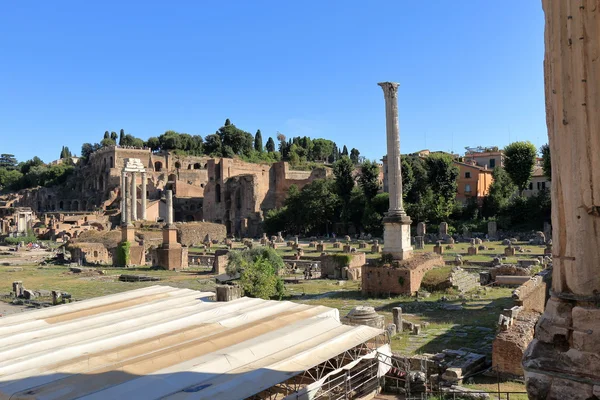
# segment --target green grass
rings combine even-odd
[[[453,268],[453,266],[446,266],[444,267],[436,268],[429,271],[425,274],[422,281],[422,285],[429,286],[437,286],[445,281],[449,278]]]

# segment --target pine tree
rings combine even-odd
[[[231,123],[229,119],[227,118],[224,124],[224,126],[228,126],[232,124]]]
[[[348,156],[348,150],[345,144],[343,147],[343,149],[341,155],[342,156]]]
[[[104,136],[104,137],[102,138],[107,139],[111,136],[110,135],[109,131],[105,131]]]
[[[125,134],[123,129],[120,130],[119,141],[119,146],[123,146],[124,140],[124,138]]]
[[[62,148],[60,154],[60,159],[66,158],[65,157],[65,146],[62,146]]]
[[[262,153],[263,151],[263,144],[262,137],[260,129],[256,132],[254,140],[254,148],[256,152]]]
[[[110,135],[110,137],[116,144],[116,142],[118,138],[118,136],[116,132],[112,131]]]

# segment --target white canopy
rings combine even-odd
[[[0,399],[151,399],[242,399],[262,391],[303,372],[381,334],[381,330],[363,326],[347,326],[340,323],[337,309],[284,302],[245,298],[223,303],[209,301],[215,294],[165,286],[153,286],[147,288],[0,318]]]

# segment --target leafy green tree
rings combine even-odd
[[[498,215],[501,211],[507,207],[516,190],[517,189],[512,180],[504,168],[500,167],[496,167],[492,173],[493,182],[490,186],[488,196],[485,197],[483,203],[482,212],[485,217],[490,217]]]
[[[110,134],[110,138],[116,143],[117,142],[118,136],[116,132],[112,131]]]
[[[94,152],[100,148],[101,148],[101,145],[97,143],[95,144],[88,143],[84,143],[82,146],[81,153],[81,157],[85,160],[89,159],[89,156]]]
[[[551,179],[552,172],[551,169],[551,158],[550,149],[548,144],[544,144],[540,149],[540,151],[542,155],[542,168],[544,172],[544,174],[550,181]]]
[[[361,166],[361,172],[358,178],[358,183],[368,203],[377,195],[379,189],[379,167],[376,162],[367,160]]]
[[[345,144],[341,153],[342,158],[343,156],[347,156],[349,155],[348,150]]]
[[[251,134],[238,128],[227,119],[225,124],[215,133],[220,137],[223,151],[223,156],[227,156],[231,157],[231,154],[225,154],[230,152],[234,155],[244,155],[249,156],[253,148],[253,143],[254,139]],[[230,150],[226,149],[228,146]]]
[[[0,168],[13,169],[17,168],[17,161],[13,154],[0,154]]]
[[[457,179],[459,172],[458,168],[454,165],[452,157],[446,154],[433,154],[426,158],[425,162],[428,172],[428,182],[429,186],[434,192],[435,197],[443,197],[449,205],[454,203],[457,191]]]
[[[275,297],[280,299],[284,294],[284,287],[283,282],[278,275],[278,271],[285,266],[281,257],[271,248],[265,247],[264,248],[250,249],[230,252],[229,259],[226,271],[229,275],[234,276],[240,273],[240,283],[246,296],[267,299]]]
[[[222,154],[222,145],[220,136],[217,134],[213,134],[205,137],[204,150],[207,155],[220,157]]]
[[[417,203],[426,192],[429,187],[428,180],[428,173],[425,162],[422,158],[414,156],[402,156],[401,161],[403,189],[403,194],[407,203]]]
[[[9,188],[15,188],[19,181],[22,179],[23,175],[19,170],[13,169],[0,168],[0,190],[5,190]]]
[[[156,151],[160,149],[160,142],[158,137],[150,137],[145,144],[145,146],[149,148],[153,151]]]
[[[120,130],[119,139],[119,143],[118,141],[119,146],[123,146],[124,145],[123,142],[125,135],[124,129],[122,129]]]
[[[355,184],[353,174],[354,166],[351,160],[346,156],[344,156],[333,165],[333,171],[335,178],[337,193],[342,202],[342,222],[347,223],[349,219],[348,210],[351,194]]]
[[[27,161],[20,166],[20,170],[22,174],[27,174],[30,170],[32,167],[44,165],[44,163],[39,157],[35,156],[32,159]]]
[[[348,220],[354,227],[357,232],[361,231],[363,226],[362,222],[365,211],[365,209],[368,204],[363,192],[358,186],[354,186],[351,193],[350,200],[348,206]]]
[[[339,199],[335,191],[336,188],[335,183],[332,179],[318,179],[304,186],[301,191],[299,197],[301,204],[299,211],[288,206],[288,209],[293,211],[302,222],[304,233],[312,232],[317,233],[324,232],[329,233],[331,225],[336,222],[340,203]]]
[[[254,150],[260,153],[264,152],[263,151],[263,144],[262,135],[260,129],[258,129],[255,135],[254,142]]]
[[[116,144],[109,136],[108,138],[104,138],[100,143],[100,146],[103,147],[107,147],[112,146]]]
[[[504,152],[504,167],[513,182],[517,187],[520,194],[526,189],[531,179],[537,156],[537,149],[531,142],[525,141],[514,142],[505,147]]]
[[[267,152],[271,153],[275,152],[275,144],[273,139],[271,138],[273,137],[269,137],[266,144],[266,148]]]
[[[103,139],[108,139],[110,138],[110,134],[109,131],[105,131]]]
[[[330,140],[324,139],[314,139],[313,142],[312,156],[315,161],[327,161],[331,155],[333,150],[334,143]]]
[[[354,164],[358,164],[359,163],[359,159],[360,153],[358,149],[354,148],[352,148],[350,152],[350,158],[351,160]]]

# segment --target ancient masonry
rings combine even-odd
[[[553,272],[551,297],[536,327],[535,337],[528,347],[523,360],[527,389],[531,399],[591,399],[600,397],[600,221],[600,64],[597,57],[600,52],[600,1],[542,0],[545,16],[545,83],[547,123],[552,161],[552,210]]]
[[[388,172],[389,198],[389,210],[384,219],[384,246],[385,252],[391,254],[394,259],[399,260],[409,259],[412,255],[412,250],[410,234],[410,226],[412,221],[403,209],[401,165],[400,158],[399,131],[397,93],[399,84],[391,82],[383,82],[378,84],[383,90],[385,99],[386,117],[387,154]]]

